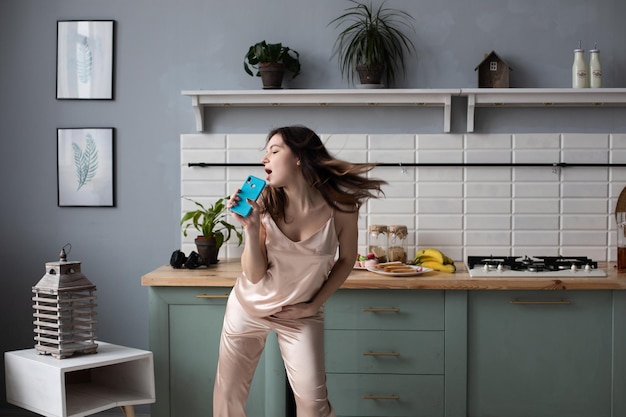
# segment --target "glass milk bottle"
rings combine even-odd
[[[572,88],[584,88],[588,87],[588,77],[587,70],[584,58],[584,51],[581,47],[580,41],[579,43],[579,47],[574,50],[574,61],[572,67]]]
[[[388,227],[388,261],[392,262],[397,261],[404,263],[407,261],[407,250],[408,252],[407,239],[408,232],[406,226],[402,225],[392,225]]]
[[[387,262],[388,234],[387,226],[383,225],[369,225],[368,244],[368,253],[372,253],[376,258],[379,262]]]
[[[597,49],[597,45],[595,45],[593,49],[589,51],[590,55],[589,73],[590,83],[590,88],[602,88],[602,70],[600,60],[600,50]]]

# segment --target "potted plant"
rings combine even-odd
[[[295,78],[300,72],[299,52],[282,45],[282,43],[269,44],[264,41],[251,45],[244,58],[244,70],[251,76],[261,76],[264,89],[272,89],[281,88],[285,71],[292,73],[292,78]]]
[[[234,235],[238,237],[238,244],[241,245],[243,238],[242,233],[233,225],[226,220],[227,211],[225,202],[226,198],[220,198],[214,204],[207,207],[196,201],[186,198],[197,206],[196,210],[189,211],[185,212],[180,222],[184,236],[187,236],[188,228],[192,226],[201,233],[195,240],[196,245],[198,252],[203,259],[206,265],[218,263],[218,254],[220,247]]]
[[[353,83],[355,71],[359,74],[361,84],[380,87],[383,74],[387,81],[388,85],[393,85],[399,70],[406,74],[405,53],[415,52],[415,46],[402,30],[413,29],[414,18],[406,12],[385,7],[385,0],[375,9],[371,2],[363,3],[356,0],[349,0],[355,5],[346,9],[343,14],[333,20],[328,24],[335,24],[337,28],[343,28],[336,40],[333,50],[333,57],[338,55],[342,77],[347,75],[349,81]]]

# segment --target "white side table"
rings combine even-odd
[[[40,355],[33,349],[5,352],[4,356],[5,362],[6,397],[8,402],[33,412],[50,417],[79,417],[91,415],[117,406],[121,407],[126,417],[135,417],[133,405],[155,403],[155,395],[153,356],[152,352],[97,341],[98,345],[97,353],[81,355],[64,359],[57,359],[48,355]]]

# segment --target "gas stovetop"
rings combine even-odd
[[[582,278],[591,277],[606,277],[606,272],[598,268],[598,263],[584,256],[569,257],[561,256],[539,256],[527,257],[505,256],[501,257],[495,256],[468,256],[467,263],[468,270],[471,277],[542,277],[558,277],[567,278],[578,277]]]

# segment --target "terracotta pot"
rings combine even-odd
[[[280,63],[261,63],[259,66],[259,70],[263,85],[263,89],[278,89],[282,88],[282,83],[285,71],[284,64]]]
[[[198,254],[201,256],[205,265],[216,264],[218,263],[218,250],[216,246],[215,238],[206,238],[202,236],[198,236],[195,240],[195,242]]]

